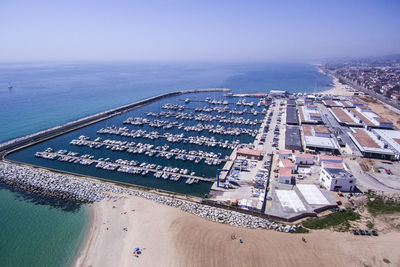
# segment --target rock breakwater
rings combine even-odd
[[[116,195],[130,195],[140,197],[179,209],[184,211],[213,221],[241,227],[272,229],[284,232],[292,232],[296,231],[296,226],[276,223],[263,218],[234,211],[227,210],[177,198],[170,196],[161,195],[156,193],[142,191],[102,182],[98,181],[90,180],[73,176],[14,164],[5,162],[0,162],[0,182],[5,184],[11,187],[37,194],[65,199],[69,199],[87,202],[97,202],[108,197],[112,197]]]

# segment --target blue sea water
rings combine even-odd
[[[229,88],[236,92],[262,92],[272,90],[285,90],[291,92],[310,92],[328,89],[331,82],[330,78],[319,73],[314,65],[294,63],[150,63],[26,63],[22,64],[0,64],[0,142],[60,124],[81,117],[154,95],[174,90],[218,87]],[[11,266],[52,266],[69,265],[81,241],[87,222],[87,213],[85,207],[77,206],[69,202],[58,202],[54,200],[35,197],[19,192],[1,188],[0,193],[1,212],[0,227],[0,265]],[[14,87],[10,90],[6,87],[10,83]]]

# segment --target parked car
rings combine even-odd
[[[358,230],[352,230],[352,233],[355,235],[359,235],[360,234]]]
[[[376,230],[372,230],[371,232],[373,236],[378,236],[378,234]]]

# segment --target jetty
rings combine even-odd
[[[102,112],[91,115],[47,129],[31,134],[4,142],[0,144],[0,159],[3,159],[8,153],[22,148],[60,135],[72,131],[121,114],[129,111],[165,98],[186,94],[210,92],[229,92],[231,89],[223,88],[208,88],[210,89],[205,89],[183,90],[166,93],[151,97],[125,105]]]
[[[140,174],[145,171],[149,172],[158,173],[162,173],[164,180],[177,175],[182,175],[178,178],[185,178],[190,179],[193,181],[198,180],[196,181],[214,182],[217,178],[210,178],[195,176],[193,171],[190,175],[187,169],[183,169],[168,167],[159,165],[159,168],[156,164],[144,163],[119,159],[114,162],[107,160],[94,159],[94,157],[87,154],[80,156],[75,152],[69,152],[66,150],[62,150],[55,152],[50,148],[49,148],[42,152],[36,152],[34,156],[49,160],[56,160],[78,164],[87,166],[89,165],[96,164],[96,168],[100,168],[104,170],[113,171],[117,171],[130,174]],[[176,181],[180,179],[170,179]]]

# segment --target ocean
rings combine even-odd
[[[236,92],[265,92],[271,90],[285,90],[291,92],[315,92],[330,89],[331,77],[323,76],[314,65],[293,63],[101,63],[34,63],[0,64],[0,141],[5,141],[81,117],[169,91],[204,88],[229,88]],[[66,266],[70,265],[82,240],[87,224],[88,213],[85,205],[39,197],[1,187],[0,192],[0,208],[2,216],[0,220],[0,255],[1,265],[10,266]],[[9,83],[14,87],[10,91],[7,87]]]

